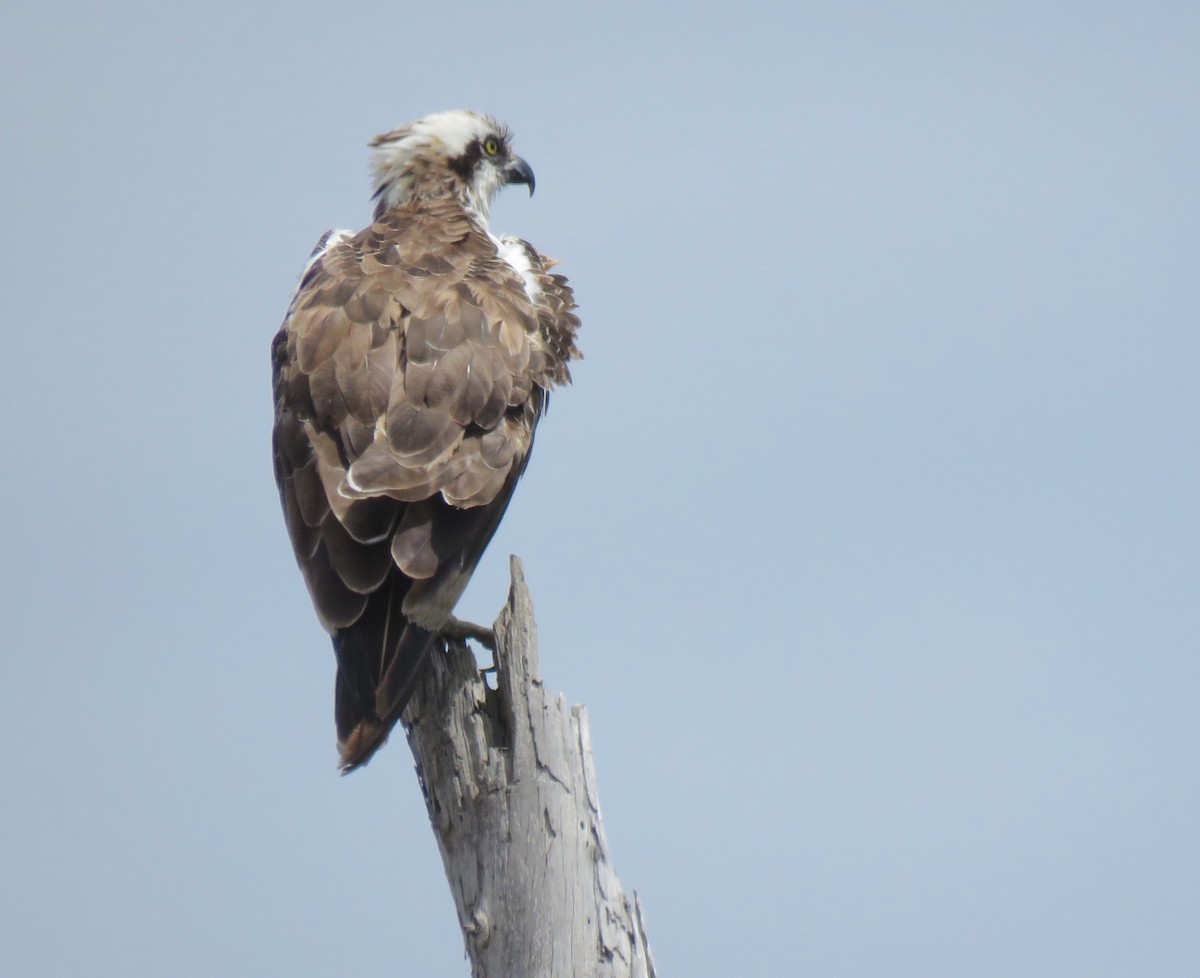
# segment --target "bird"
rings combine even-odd
[[[334,705],[340,767],[344,774],[368,762],[398,722],[434,651],[458,622],[451,614],[501,520],[526,466],[552,389],[569,384],[580,322],[572,289],[551,259],[520,238],[492,234],[488,209],[504,186],[536,187],[532,168],[513,151],[511,129],[490,116],[462,109],[428,115],[377,136],[370,144],[374,185],[372,222],[361,231],[333,230],[319,238],[271,345],[274,415],[272,446],[275,477],[292,548],[321,624],[331,636],[337,664]]]

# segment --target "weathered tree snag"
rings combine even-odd
[[[489,689],[465,644],[453,643],[445,656],[438,655],[406,711],[404,723],[457,909],[474,978],[654,978],[655,972],[645,936],[640,902],[625,895],[610,863],[597,794],[586,711],[546,692],[539,675],[535,619],[519,558],[512,557],[510,597],[495,624],[497,689]]]

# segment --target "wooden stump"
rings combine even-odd
[[[404,723],[456,906],[474,978],[654,978],[655,972],[645,936],[640,902],[626,896],[611,865],[599,805],[586,710],[547,693],[540,679],[533,608],[519,559],[512,556],[509,600],[495,623],[497,689],[489,688],[465,644],[453,643],[444,656],[438,655],[405,713]]]

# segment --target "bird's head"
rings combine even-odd
[[[528,164],[511,150],[511,135],[506,126],[491,117],[466,110],[453,110],[427,116],[376,137],[372,142],[372,163],[376,184],[376,215],[413,198],[456,197],[486,225],[490,206],[497,191],[507,184],[525,184],[533,194],[535,177]]]

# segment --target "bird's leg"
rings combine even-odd
[[[450,616],[440,631],[440,635],[444,642],[457,642],[466,647],[466,640],[472,639],[492,652],[493,664],[480,669],[481,674],[485,675],[496,672],[495,657],[495,638],[493,630],[479,625]]]
[[[443,639],[462,641],[472,639],[491,651],[495,652],[495,638],[493,630],[479,625],[450,616],[439,632]]]

